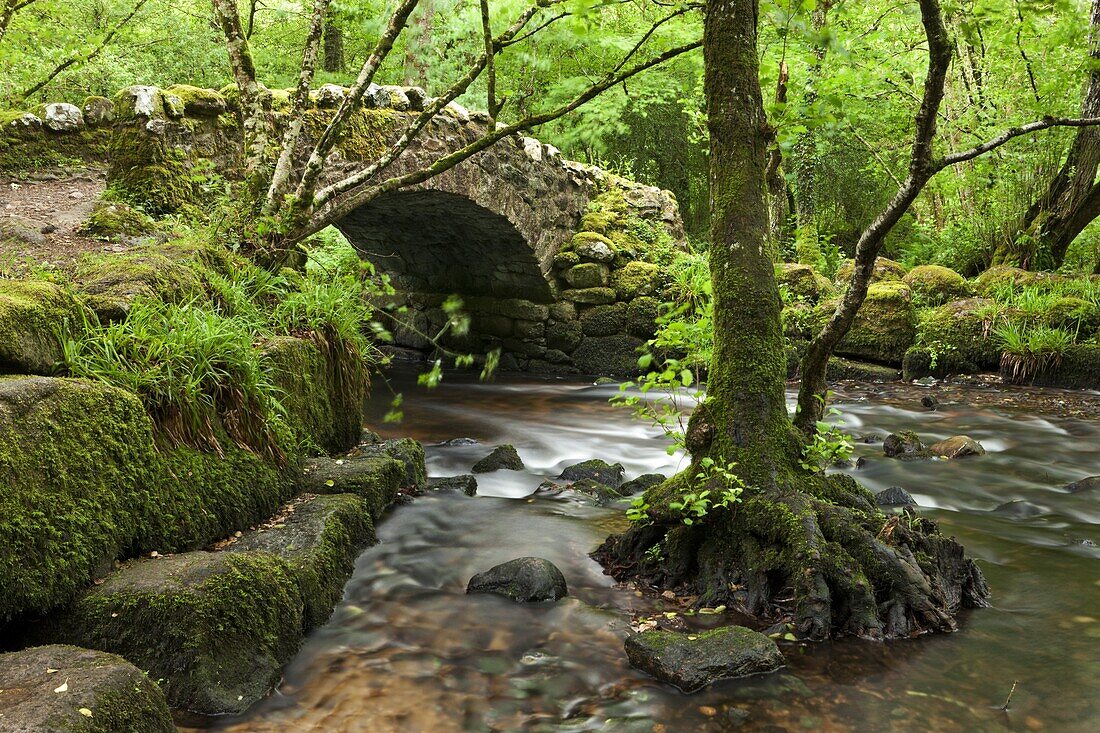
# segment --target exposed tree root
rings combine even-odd
[[[942,536],[933,521],[908,514],[888,518],[875,508],[871,494],[847,476],[809,477],[799,489],[751,490],[729,510],[715,510],[702,522],[688,527],[675,516],[661,515],[651,523],[610,538],[592,555],[618,580],[630,579],[700,597],[700,605],[725,604],[768,622],[790,618],[801,636],[816,639],[849,634],[872,639],[907,637],[926,632],[954,630],[960,609],[987,606],[988,588],[979,569],[954,539]],[[655,505],[663,491],[659,486],[650,501]],[[660,560],[650,551],[655,545],[660,547]]]

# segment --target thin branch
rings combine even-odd
[[[278,201],[284,193],[291,176],[294,151],[304,124],[304,113],[309,101],[310,89],[313,81],[323,31],[330,0],[315,0],[297,85],[294,96],[290,118],[291,122],[285,133],[280,153],[264,204],[264,213],[269,215],[273,213]]]
[[[882,159],[877,150],[866,139],[861,136],[854,126],[850,124],[851,130],[856,139],[863,144],[871,155],[880,165],[894,183],[900,187],[904,184],[894,173],[888,164]]]
[[[693,10],[703,7],[702,3],[691,3],[681,7],[672,13],[655,22],[638,41],[630,51],[620,60],[619,64],[614,67],[613,72],[617,72],[622,69],[662,25]]]
[[[946,167],[971,160],[998,148],[1017,137],[1056,127],[1087,127],[1100,126],[1100,117],[1088,118],[1076,118],[1046,117],[1046,118],[1007,129],[995,137],[970,149],[949,154],[941,158],[934,163],[934,170],[939,171]]]
[[[484,55],[486,59],[487,81],[487,109],[490,119],[490,129],[494,128],[496,123],[497,110],[496,95],[496,79],[494,59],[495,55],[488,0],[480,0],[482,26],[484,41]]]
[[[22,99],[26,99],[45,87],[64,71],[74,65],[86,63],[96,57],[111,41],[120,29],[126,25],[140,10],[148,0],[138,0],[130,13],[118,22],[105,36],[97,47],[85,54],[76,53],[60,64],[42,80],[22,93]],[[24,7],[32,0],[29,0],[16,8]]]
[[[364,183],[386,168],[404,152],[431,120],[435,116],[451,102],[467,90],[472,83],[478,78],[488,62],[489,55],[483,53],[467,71],[466,75],[458,80],[443,94],[426,107],[387,152],[365,169],[318,192],[314,199],[313,206],[318,207],[322,206],[334,197]],[[504,48],[508,41],[516,36],[541,9],[536,5],[529,8],[517,18],[510,27],[495,40],[493,48]]]
[[[335,145],[347,121],[358,106],[372,81],[379,67],[389,54],[398,36],[406,26],[409,17],[418,4],[419,0],[403,0],[390,17],[386,28],[370,55],[363,65],[356,80],[330,122],[316,143],[303,172],[296,191],[297,201],[312,200],[315,188],[324,165],[325,158]]]

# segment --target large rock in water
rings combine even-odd
[[[652,630],[627,637],[624,646],[631,665],[686,692],[696,691],[717,680],[773,672],[784,666],[784,659],[774,641],[762,634],[740,626],[728,626],[693,634]]]
[[[493,567],[486,571],[472,576],[467,588],[467,594],[487,593],[501,595],[518,602],[530,602],[555,601],[567,595],[567,586],[564,577],[559,569],[549,561],[542,558],[532,557],[525,557],[512,560]]]
[[[624,467],[619,463],[611,464],[599,459],[591,459],[566,467],[558,477],[559,480],[578,481],[588,479],[615,489],[622,485],[623,481]]]
[[[521,470],[525,467],[515,447],[509,444],[496,447],[491,453],[475,463],[471,469],[473,473],[486,473],[504,469],[509,470]]]
[[[915,433],[907,430],[903,430],[896,433],[892,433],[883,440],[883,450],[885,456],[906,460],[911,459],[928,458],[931,454]]]
[[[1078,493],[1095,489],[1100,489],[1100,475],[1084,478],[1065,485],[1064,490],[1070,493]]]
[[[984,455],[986,452],[983,446],[977,441],[967,436],[956,436],[937,442],[929,446],[929,450],[933,455],[951,459]]]
[[[0,655],[0,729],[6,733],[51,733],[55,731],[70,733],[172,733],[176,730],[163,692],[139,669],[119,656],[70,646],[51,645]]]

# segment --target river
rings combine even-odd
[[[380,423],[389,399],[382,388],[367,409],[367,423],[384,434],[416,437],[425,443],[430,476],[458,475],[498,443],[514,443],[528,469],[480,476],[478,497],[436,491],[396,508],[377,526],[380,543],[362,554],[331,621],[308,637],[277,692],[238,718],[216,721],[217,730],[246,732],[301,731],[404,733],[464,731],[906,731],[1097,731],[1100,722],[1100,492],[1063,492],[1066,483],[1100,472],[1100,420],[1041,417],[1006,408],[945,403],[935,412],[921,407],[921,387],[849,385],[835,396],[849,433],[881,436],[908,427],[929,441],[964,433],[984,443],[988,455],[952,461],[901,462],[883,457],[880,444],[857,444],[866,465],[849,469],[873,491],[899,484],[979,561],[993,591],[992,608],[966,613],[958,633],[887,643],[846,640],[810,645],[781,642],[789,667],[770,677],[723,682],[687,697],[627,667],[621,643],[633,617],[664,611],[660,602],[615,585],[587,555],[624,521],[622,508],[597,508],[567,497],[531,496],[537,485],[571,463],[594,457],[624,464],[628,479],[645,472],[674,472],[682,457],[666,455],[664,435],[607,401],[618,389],[579,381],[506,378],[485,385],[450,376],[433,392],[411,386],[410,374],[390,377],[405,394],[404,422],[394,427]],[[558,604],[521,606],[493,596],[465,596],[469,576],[500,562],[526,555],[544,556],[563,569],[571,596]],[[1032,517],[990,511],[1010,500],[1030,501]],[[440,445],[459,436],[477,439],[476,445]],[[1015,683],[1009,710],[1000,710]]]

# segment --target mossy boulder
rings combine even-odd
[[[617,297],[615,290],[609,287],[592,287],[594,288],[576,289],[570,289],[564,290],[561,294],[561,298],[578,304],[597,305],[614,303]]]
[[[570,288],[579,288],[602,287],[608,285],[609,272],[607,266],[601,263],[585,262],[576,265],[562,273],[562,278]]]
[[[1035,377],[1034,385],[1073,389],[1100,389],[1100,344],[1075,344],[1067,348],[1058,364],[1053,368],[1045,370]]]
[[[565,578],[559,569],[548,560],[536,557],[522,557],[500,564],[473,576],[467,586],[466,594],[492,594],[504,596],[516,602],[542,602],[559,600],[568,594]]]
[[[836,289],[832,282],[808,265],[795,263],[782,263],[776,267],[776,274],[779,285],[785,287],[794,299],[813,304],[826,297],[830,297],[834,294]]]
[[[927,361],[928,373],[940,376],[956,373],[969,373],[998,368],[1001,352],[992,335],[995,302],[979,298],[966,298],[932,309],[922,310],[918,320],[917,344],[905,359],[910,364],[906,370],[906,379],[925,376],[919,366]]]
[[[262,551],[281,558],[287,563],[300,592],[303,610],[303,631],[309,631],[325,622],[341,598],[345,582],[352,572],[356,558],[363,548],[376,542],[370,508],[366,501],[359,496],[348,494],[335,494],[324,496],[306,496],[291,503],[280,515],[276,524],[264,525],[245,534],[227,549],[232,552]]]
[[[561,480],[573,482],[584,480],[592,480],[609,487],[615,489],[622,485],[625,467],[620,463],[610,464],[600,459],[590,459],[566,467],[557,478]]]
[[[583,337],[582,326],[578,321],[570,320],[568,321],[553,321],[548,324],[546,330],[546,344],[551,349],[556,349],[566,353],[573,351],[581,341]]]
[[[618,302],[612,304],[595,306],[584,311],[580,318],[581,328],[585,336],[610,336],[621,332],[625,329],[627,307],[625,303]]]
[[[405,483],[406,467],[403,462],[385,454],[374,454],[343,458],[313,458],[304,460],[299,484],[303,491],[320,494],[353,494],[362,498],[369,508],[371,516],[376,519],[392,504]]]
[[[630,665],[662,681],[671,684],[686,692],[696,691],[717,680],[770,673],[784,666],[784,659],[775,642],[762,634],[740,626],[727,626],[691,634],[671,631],[648,631],[628,636],[624,645]]]
[[[843,380],[850,380],[866,382],[888,382],[897,381],[901,376],[899,370],[893,367],[872,363],[856,361],[839,357],[831,357],[827,363],[826,377],[828,381]]]
[[[616,249],[612,241],[604,235],[591,231],[581,231],[574,235],[569,245],[574,252],[580,256],[582,260],[595,262],[608,263],[615,259]]]
[[[997,290],[1007,285],[1018,287],[1043,283],[1051,283],[1065,280],[1061,276],[1051,273],[1035,272],[1008,265],[998,265],[988,269],[979,275],[972,284],[977,295],[987,297],[991,295]]]
[[[47,375],[53,372],[57,364],[64,360],[63,340],[71,334],[81,332],[89,315],[80,303],[71,293],[57,285],[41,281],[0,280],[0,372]]]
[[[388,456],[402,463],[404,467],[402,488],[417,489],[425,488],[427,482],[427,475],[425,463],[425,450],[420,442],[410,438],[391,439],[385,440],[379,439],[368,431],[365,438],[361,438],[356,449],[348,454],[349,458],[380,456]]]
[[[510,444],[504,444],[496,447],[487,455],[475,463],[471,470],[473,474],[494,472],[501,470],[508,470],[519,471],[524,470],[525,466],[515,447]]]
[[[7,733],[121,733],[172,733],[176,731],[164,694],[148,676],[128,661],[117,655],[65,645],[48,645],[0,655],[0,728]]]
[[[96,96],[90,96],[85,99],[81,110],[86,124],[91,127],[99,127],[108,125],[114,121],[114,104],[112,100],[106,97]]]
[[[640,338],[621,334],[602,337],[585,337],[571,355],[575,366],[580,373],[610,377],[635,376],[639,370],[638,364],[639,350],[644,343]]]
[[[163,95],[173,96],[182,101],[186,115],[201,117],[217,117],[228,110],[226,98],[219,91],[182,84],[177,84],[163,90]]]
[[[660,292],[664,279],[660,268],[655,264],[634,259],[621,268],[614,271],[611,284],[615,288],[618,298],[625,301],[631,300],[639,296],[651,296]]]
[[[866,299],[859,309],[850,331],[841,341],[836,350],[838,355],[893,365],[900,365],[907,349],[912,345],[916,335],[916,320],[909,290],[903,283],[894,281],[873,283],[869,288]],[[820,318],[826,318],[835,304],[827,301],[820,310]]]
[[[1100,307],[1096,303],[1077,297],[1067,296],[1058,298],[1052,302],[1045,316],[1046,325],[1076,333],[1081,337],[1086,337],[1100,329]]]
[[[627,308],[625,328],[629,335],[644,339],[652,338],[655,334],[657,329],[657,321],[660,310],[660,302],[657,298],[650,296],[640,296],[630,301]]]
[[[340,371],[340,366],[324,355],[314,342],[290,337],[275,337],[265,345],[263,354],[275,384],[282,392],[280,399],[287,415],[287,422],[300,444],[308,449],[339,454],[355,446],[360,433],[362,406],[369,387],[366,373],[354,370]]]
[[[913,268],[905,277],[904,281],[913,293],[914,297],[929,305],[937,305],[963,298],[969,297],[972,293],[970,285],[962,275],[949,268],[936,265],[924,265]]]
[[[898,281],[904,280],[907,273],[906,268],[897,262],[881,256],[876,259],[871,276],[871,283]],[[850,280],[854,270],[854,260],[848,258],[838,268],[835,279],[836,283],[843,288]]]
[[[96,203],[91,214],[78,228],[78,233],[94,238],[113,241],[139,237],[153,232],[156,228],[156,224],[149,216],[125,203],[100,200]]]
[[[55,641],[72,643],[121,655],[162,681],[168,701],[173,708],[204,715],[237,714],[265,695],[279,679],[281,668],[296,652],[302,637],[304,619],[301,595],[292,570],[282,559],[264,552],[199,552],[136,561],[105,579],[103,583],[88,590],[70,608],[51,616],[37,633]]]
[[[0,377],[0,517],[0,588],[0,624],[20,614],[45,612],[70,601],[81,589],[108,572],[114,559],[147,551],[173,552],[196,548],[268,517],[294,490],[291,472],[223,440],[222,455],[185,448],[157,448],[152,423],[139,398],[119,388],[84,380],[37,377]]]

